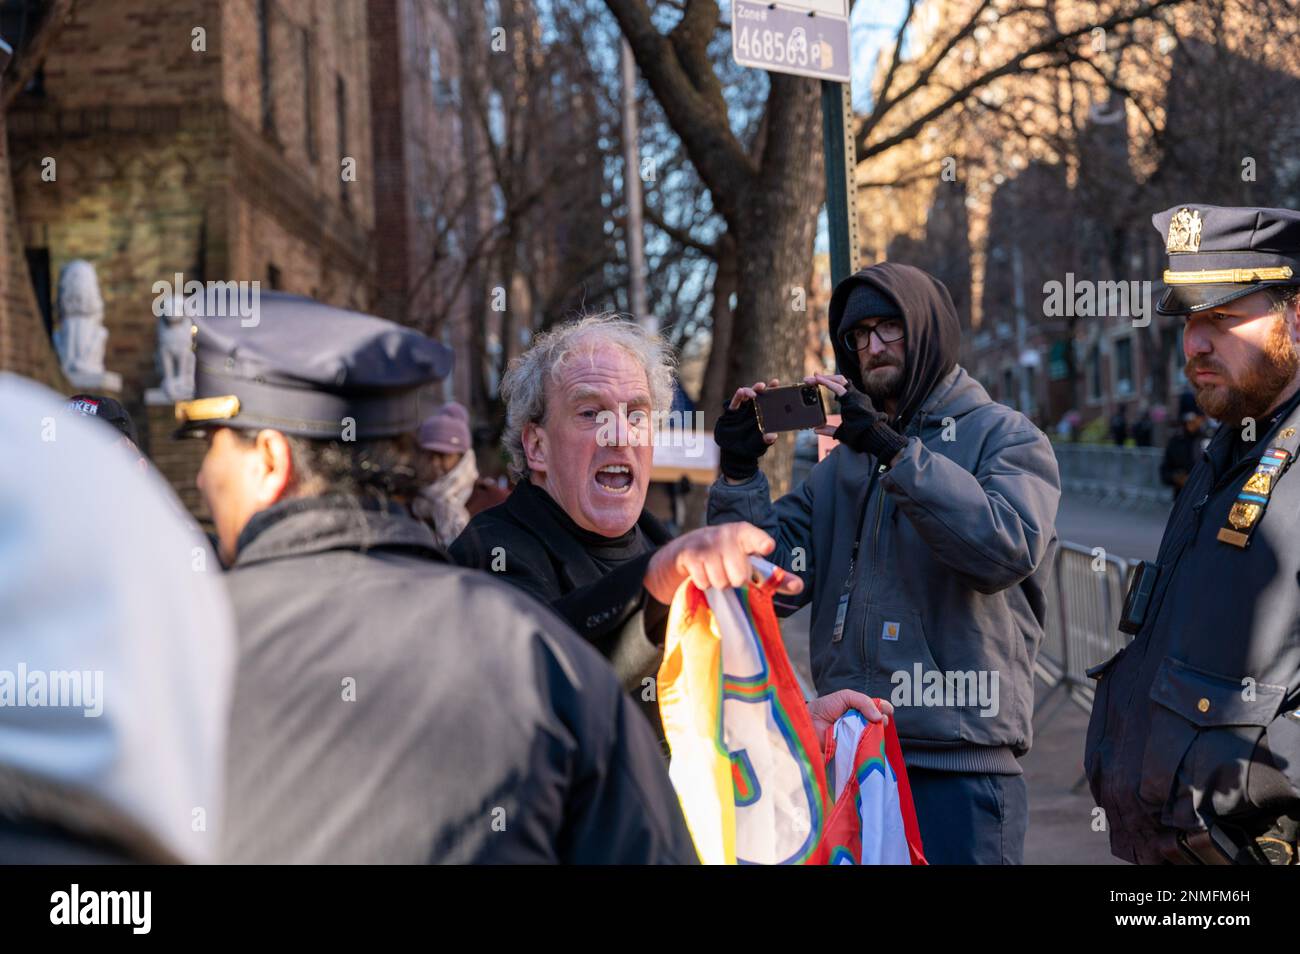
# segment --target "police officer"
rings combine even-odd
[[[451,356],[440,343],[389,322],[288,295],[262,294],[254,319],[197,315],[196,399],[176,405],[182,433],[205,436],[208,447],[197,482],[214,520],[239,634],[239,652],[228,744],[226,817],[221,856],[230,862],[689,862],[697,859],[653,737],[605,661],[547,608],[487,575],[454,567],[442,555],[429,528],[406,512],[416,486],[417,390],[449,373]]]
[[[1223,424],[1177,498],[1155,563],[1143,563],[1134,574],[1120,627],[1135,637],[1123,651],[1090,672],[1097,683],[1084,760],[1094,798],[1105,810],[1113,854],[1132,863],[1295,863],[1300,800],[1300,546],[1300,476],[1288,473],[1300,446],[1300,316],[1300,213],[1282,209],[1179,205],[1153,216],[1170,256],[1159,313],[1184,316],[1185,372],[1203,411]]]

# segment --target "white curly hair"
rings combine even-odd
[[[512,361],[502,381],[501,394],[506,405],[506,420],[502,440],[510,459],[509,474],[517,481],[528,480],[531,472],[527,463],[522,436],[527,423],[542,423],[546,414],[546,382],[557,379],[564,364],[575,356],[589,354],[596,346],[609,345],[621,348],[634,357],[646,371],[653,411],[666,412],[671,404],[676,362],[672,349],[662,337],[617,314],[606,312],[584,315],[539,335],[525,352]]]

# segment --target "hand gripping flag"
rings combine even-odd
[[[772,595],[785,573],[775,566],[765,582],[740,589],[710,589],[704,592],[688,582],[679,587],[670,610],[664,659],[658,677],[660,715],[671,750],[670,774],[702,862],[714,864],[794,864],[814,861],[829,810],[827,781],[811,719],[782,645],[772,605]]]
[[[926,864],[901,749],[894,724],[871,723],[857,710],[848,710],[827,732],[825,750],[835,801],[824,832],[820,861],[830,864]]]
[[[755,559],[758,580],[746,588],[701,591],[688,581],[677,591],[670,611],[664,659],[658,677],[660,715],[672,755],[669,773],[702,861],[715,864],[886,863],[924,863],[895,730],[870,723],[852,710],[827,731],[828,757],[838,752],[845,768],[824,759],[806,705],[783,646],[771,599],[785,574],[781,569]],[[831,785],[840,799],[832,806]]]

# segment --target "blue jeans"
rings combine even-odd
[[[1027,789],[1023,776],[958,773],[908,768],[908,776],[926,858],[930,864],[1023,864],[1024,844],[1028,820]]]

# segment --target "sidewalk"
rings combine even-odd
[[[1110,554],[1130,560],[1154,560],[1172,507],[1172,503],[1118,505],[1080,494],[1064,494],[1061,499],[1056,524],[1059,539],[1090,548],[1101,546]]]
[[[1057,694],[1051,698],[1035,720],[1031,751],[1022,760],[1028,791],[1030,819],[1025,848],[1025,864],[1122,864],[1110,853],[1108,833],[1094,830],[1094,804],[1083,774],[1082,762],[1088,715],[1077,703]],[[1043,682],[1036,680],[1035,697],[1041,700],[1047,691]]]

